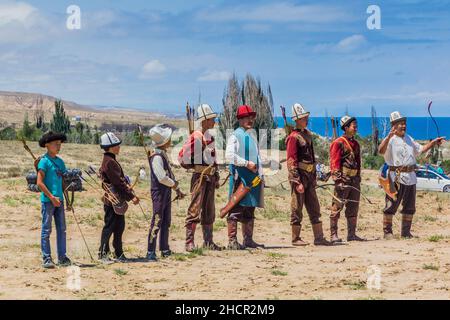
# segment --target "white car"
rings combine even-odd
[[[417,189],[420,190],[434,191],[445,192],[450,192],[450,178],[444,174],[438,173],[432,170],[428,170],[423,168],[421,168],[416,171],[417,177]]]

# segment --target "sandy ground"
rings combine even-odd
[[[129,263],[117,263],[110,265],[92,263],[71,214],[67,213],[68,256],[80,267],[80,290],[70,290],[67,285],[76,270],[64,268],[45,270],[41,268],[40,245],[40,205],[37,194],[27,192],[23,177],[0,178],[0,299],[313,299],[450,299],[450,227],[450,195],[420,192],[418,196],[418,209],[412,232],[419,238],[408,240],[399,239],[400,215],[395,216],[394,227],[397,239],[389,241],[382,240],[382,221],[383,193],[375,186],[377,172],[365,170],[363,178],[363,191],[375,204],[361,203],[359,233],[371,241],[332,247],[314,247],[294,248],[290,246],[289,206],[290,196],[285,184],[278,184],[286,179],[286,169],[267,179],[267,184],[275,188],[266,189],[266,208],[257,211],[255,240],[266,244],[266,249],[216,252],[201,250],[193,254],[184,254],[184,218],[189,201],[185,200],[174,203],[170,240],[172,248],[177,254],[157,263],[146,263],[139,259],[145,256],[149,223],[136,206],[127,213],[127,226],[124,236],[125,255],[134,259]],[[75,206],[76,213],[92,253],[96,256],[103,219],[101,203],[96,192],[87,186],[88,191],[77,195]],[[101,151],[93,146],[64,145],[62,155],[69,167],[85,167],[89,164],[100,164]],[[31,162],[18,142],[0,142],[4,162],[0,171],[13,169],[21,173],[31,169]],[[128,175],[134,176],[139,166],[144,165],[148,169],[143,152],[140,148],[124,147],[120,158]],[[329,213],[330,195],[321,189],[320,196],[325,233],[329,237]],[[222,245],[226,244],[226,223],[218,218],[215,224],[215,241]],[[137,193],[145,197],[142,202],[147,215],[151,210],[151,203],[148,199],[148,181],[138,183]],[[305,212],[303,235],[305,240],[312,241],[312,231]],[[374,271],[380,274],[380,288],[366,288]],[[174,173],[181,178],[182,188],[186,191],[190,176],[178,168]],[[226,200],[226,187],[218,191],[216,209],[220,208]],[[345,237],[346,221],[341,218],[340,235]],[[197,232],[196,243],[201,246],[201,232]],[[55,231],[52,235],[52,248],[55,253]],[[38,151],[36,145],[32,144],[32,149]]]

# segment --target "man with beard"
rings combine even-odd
[[[397,110],[390,115],[390,120],[392,129],[389,134],[382,142],[379,147],[379,153],[384,156],[386,164],[388,165],[388,177],[396,192],[395,196],[386,195],[383,222],[383,226],[384,238],[388,240],[393,239],[392,223],[393,217],[402,202],[402,208],[401,237],[408,238],[412,238],[411,229],[413,217],[416,211],[416,189],[417,179],[415,171],[417,166],[416,158],[420,155],[428,151],[435,146],[441,145],[445,141],[445,137],[439,137],[422,146],[406,133],[407,125],[407,118],[403,116]]]

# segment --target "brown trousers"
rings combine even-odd
[[[290,225],[301,225],[303,218],[303,207],[306,207],[307,212],[312,225],[320,223],[320,206],[315,187],[316,187],[316,176],[315,172],[309,173],[301,171],[301,180],[305,190],[303,194],[300,194],[295,191],[297,184],[291,183],[291,212]]]
[[[214,223],[215,219],[215,196],[216,176],[204,175],[201,185],[196,192],[192,193],[200,178],[201,174],[199,173],[193,173],[191,181],[191,202],[188,208],[186,220],[186,225],[194,223],[196,224],[201,223],[201,225],[210,225]]]
[[[386,195],[385,201],[386,203],[385,207],[383,211],[386,215],[387,214],[395,215],[401,203],[402,207],[401,214],[408,214],[413,215],[416,211],[416,185],[412,185],[408,186],[406,185],[400,184],[400,188],[399,188],[397,196],[397,200],[395,201]]]
[[[345,208],[345,218],[357,217],[359,209],[359,203],[361,195],[357,190],[360,190],[360,183],[361,179],[358,175],[357,177],[349,178],[343,184],[351,186],[357,189],[349,188],[343,188],[336,185],[334,195],[339,199],[343,201],[344,203],[339,202],[335,199],[333,199],[331,213],[330,218],[334,218],[339,219],[341,211]],[[346,199],[350,201],[345,204]]]

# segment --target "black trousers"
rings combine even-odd
[[[395,215],[399,208],[402,203],[402,207],[401,214],[408,214],[413,215],[416,211],[416,185],[411,185],[407,186],[407,185],[400,184],[400,188],[398,190],[397,198],[395,201],[386,195],[385,200],[386,204],[384,210],[383,209],[384,214],[388,214]]]
[[[247,223],[255,219],[255,207],[244,207],[240,205],[236,205],[231,211],[228,216],[227,221],[235,221],[243,223]]]
[[[151,190],[151,194],[153,203],[153,213],[148,238],[148,252],[155,252],[159,232],[159,247],[160,251],[165,251],[170,250],[169,243],[169,233],[171,222],[171,188],[164,187],[158,190]]]
[[[115,255],[118,257],[123,254],[122,240],[122,236],[125,229],[125,216],[116,214],[112,206],[104,205],[105,216],[104,219],[105,224],[102,231],[101,238],[101,242],[99,250],[99,253],[103,255],[105,254],[109,254],[110,250],[109,243],[111,237],[113,234],[113,247],[115,251]]]

